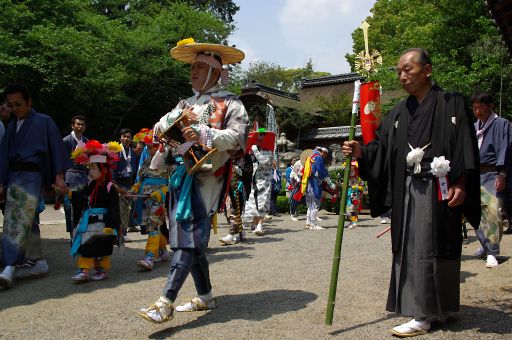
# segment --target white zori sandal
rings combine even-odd
[[[185,305],[177,306],[175,311],[180,312],[190,312],[199,311],[212,310],[216,308],[217,307],[216,302],[214,298],[212,298],[208,301],[205,302],[204,300],[198,297],[194,297],[191,301],[184,304]]]
[[[174,311],[174,307],[172,303],[169,299],[162,295],[155,303],[146,309],[141,309],[138,315],[147,320],[151,322],[159,324],[172,319]]]
[[[429,331],[430,327],[430,323],[425,321],[417,321],[413,319],[408,322],[398,326],[394,327],[391,331],[392,334],[399,337],[412,337],[425,334]]]

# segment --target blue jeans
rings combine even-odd
[[[163,293],[168,299],[174,302],[179,292],[189,273],[192,275],[198,295],[204,295],[209,293],[212,289],[209,276],[209,264],[206,258],[205,249],[193,248],[180,248],[175,250],[171,264],[166,285],[164,288]]]

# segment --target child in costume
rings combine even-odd
[[[273,170],[272,163],[276,135],[272,132],[268,131],[261,127],[258,131],[254,131],[249,134],[248,146],[246,150],[252,154],[253,170],[252,189],[252,193],[247,200],[244,212],[244,219],[247,223],[251,223],[251,228],[253,233],[258,236],[263,236],[264,234],[262,223],[263,223],[265,215],[269,213],[272,187]]]
[[[248,154],[245,155],[235,160],[232,166],[232,173],[229,191],[229,197],[231,204],[231,214],[228,219],[230,226],[229,233],[224,237],[220,239],[220,242],[226,245],[232,245],[241,241],[245,237],[245,233],[242,218],[242,214],[244,210],[246,202],[251,190],[252,174],[252,157]]]
[[[111,180],[111,169],[118,160],[117,153],[120,147],[119,143],[113,142],[105,144],[92,140],[85,144],[80,143],[72,154],[72,158],[78,164],[88,164],[90,181],[81,192],[76,193],[79,197],[73,200],[77,204],[72,208],[76,209],[73,216],[81,216],[79,221],[75,221],[71,251],[71,255],[76,256],[77,260],[78,271],[71,279],[77,282],[86,282],[91,279],[96,281],[105,279],[111,266],[110,257],[119,234],[120,221],[119,206],[119,196]],[[93,267],[97,271],[90,277],[90,271]]]
[[[348,226],[349,229],[357,227],[358,223],[358,215],[362,208],[362,196],[364,188],[364,183],[359,176],[359,170],[357,161],[352,161],[351,164],[348,189],[347,196],[347,202],[346,209],[347,219],[351,222]]]
[[[307,214],[305,229],[316,230],[321,230],[326,229],[317,224],[318,219],[317,217],[320,207],[320,201],[322,197],[324,189],[324,181],[331,190],[335,190],[335,185],[331,180],[324,161],[329,157],[329,149],[322,147],[316,147],[313,151],[312,155],[306,159],[302,172],[302,176],[300,189],[294,196],[295,201],[300,201],[305,196],[308,209]]]
[[[148,234],[145,250],[145,257],[137,262],[137,266],[147,271],[151,271],[155,263],[167,260],[169,256],[166,247],[168,240],[160,231],[160,227],[165,224],[166,210],[166,199],[168,188],[168,181],[172,167],[164,161],[159,160],[155,158],[156,152],[160,146],[158,142],[154,144],[153,131],[146,128],[135,135],[134,141],[142,141],[145,145],[145,150],[139,166],[137,181],[131,189],[131,193],[137,195],[137,200],[135,204],[134,223],[141,226],[141,230]]]

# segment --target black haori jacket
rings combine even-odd
[[[462,243],[462,213],[474,228],[478,228],[480,216],[479,159],[474,127],[464,105],[461,94],[443,91],[435,85],[432,89],[437,92],[431,109],[434,114],[432,123],[431,144],[431,153],[433,157],[443,156],[450,161],[451,170],[448,174],[448,185],[455,183],[460,176],[467,175],[466,197],[463,205],[455,208],[449,208],[446,201],[439,201],[437,197],[437,185],[434,186],[433,195],[432,237],[435,256],[440,258],[457,259],[461,257]],[[397,251],[400,244],[401,231],[405,222],[404,213],[406,166],[406,156],[409,151],[408,134],[409,112],[404,99],[394,107],[377,128],[376,140],[363,147],[363,157],[360,162],[361,177],[368,181],[371,214],[374,218],[392,208],[391,236],[393,253]]]

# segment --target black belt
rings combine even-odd
[[[42,172],[41,168],[35,163],[27,162],[10,162],[9,166],[9,170],[11,171],[18,172]]]
[[[495,172],[497,172],[497,167],[495,165],[489,164],[480,164],[480,173]]]
[[[418,173],[414,173],[414,166],[407,166],[406,169],[406,175],[416,177],[426,178],[430,178],[434,177],[431,171],[431,162],[433,161],[423,161],[421,162],[420,163],[421,167],[421,171]]]

